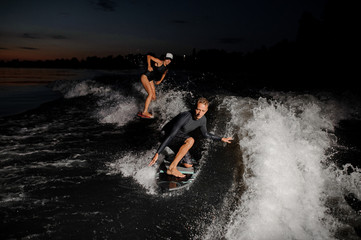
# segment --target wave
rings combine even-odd
[[[239,145],[243,154],[238,159],[243,163],[244,171],[242,181],[238,183],[244,185],[246,189],[242,194],[239,202],[233,213],[229,215],[227,220],[223,217],[215,220],[207,230],[203,238],[208,239],[217,235],[230,239],[333,239],[347,224],[341,221],[344,217],[330,212],[330,199],[337,199],[336,208],[347,206],[343,197],[345,191],[360,195],[360,186],[361,172],[354,168],[352,177],[344,171],[336,168],[329,150],[337,145],[337,139],[333,132],[336,124],[342,119],[348,118],[352,111],[346,104],[340,108],[340,103],[335,104],[333,99],[321,100],[311,95],[300,95],[272,92],[272,98],[261,98],[257,99],[233,97],[229,97],[224,100],[221,107],[229,110],[232,116],[230,123],[231,131],[236,131],[239,139]],[[347,215],[353,213],[353,218],[358,216],[348,207]],[[231,200],[226,198],[224,205],[228,205]]]
[[[209,129],[219,134],[236,137],[240,152],[234,171],[234,182],[225,197],[221,214],[211,213],[213,220],[210,225],[201,226],[203,239],[221,238],[234,239],[357,239],[353,226],[348,219],[357,219],[357,214],[346,201],[344,196],[351,193],[361,200],[361,170],[351,164],[337,165],[337,151],[341,147],[335,129],[342,120],[354,118],[354,113],[360,111],[360,106],[353,103],[352,97],[339,98],[327,93],[306,94],[264,91],[259,91],[260,98],[235,96],[216,94],[209,98],[219,106],[212,108],[212,119],[218,119],[211,122]],[[65,98],[72,98],[90,96],[94,101],[93,116],[102,124],[113,124],[124,128],[136,119],[135,115],[143,106],[146,94],[139,81],[126,83],[120,86],[115,86],[94,80],[86,80],[73,83],[60,82],[55,89],[63,92]],[[125,148],[116,158],[107,164],[109,175],[120,175],[133,179],[146,190],[147,194],[156,195],[156,186],[154,181],[155,169],[147,167],[148,162],[153,156],[154,150],[147,149],[141,152]],[[152,102],[150,111],[156,116],[155,130],[159,131],[164,124],[179,113],[188,109],[195,95],[190,89],[171,89],[161,86],[157,86],[157,102]],[[242,172],[242,178],[237,178],[238,172]],[[207,148],[203,154],[209,153]]]
[[[92,96],[97,98],[93,115],[102,123],[108,123],[115,124],[119,126],[123,126],[135,119],[137,113],[143,109],[147,94],[140,82],[141,81],[131,82],[126,82],[123,86],[125,85],[126,91],[123,89],[119,90],[115,81],[114,86],[104,84],[94,80],[88,80],[76,81],[59,81],[53,85],[53,89],[62,93],[65,98],[73,98],[92,95]],[[185,91],[173,90],[164,90],[160,85],[157,89],[157,94],[158,100],[150,104],[150,110],[157,118],[165,121],[169,120],[179,113],[187,109],[184,98],[191,93]],[[137,93],[133,95],[129,95],[129,93]]]

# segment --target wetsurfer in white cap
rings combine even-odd
[[[164,60],[161,60],[150,55],[147,55],[147,71],[141,75],[141,81],[144,87],[148,94],[145,103],[144,107],[143,112],[139,112],[138,115],[143,118],[151,118],[154,116],[147,111],[151,102],[156,100],[154,80],[156,85],[159,85],[164,79],[168,71],[168,66],[173,59],[173,53],[166,53]]]

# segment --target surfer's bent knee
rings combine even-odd
[[[189,168],[193,166],[193,164],[183,163],[183,166],[187,168]]]
[[[185,140],[185,144],[186,144],[190,147],[192,147],[195,141],[194,138],[190,137]]]

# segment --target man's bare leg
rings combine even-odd
[[[184,143],[181,147],[176,155],[176,156],[173,161],[169,167],[167,171],[167,174],[176,176],[177,177],[184,177],[186,176],[177,170],[177,166],[180,161],[194,144],[194,140],[191,136],[190,138],[187,138]]]

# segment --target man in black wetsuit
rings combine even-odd
[[[163,151],[166,146],[170,147],[174,152],[177,152],[175,158],[167,170],[167,174],[176,176],[177,177],[183,177],[185,176],[176,169],[178,164],[182,159],[182,164],[186,167],[192,167],[192,162],[190,156],[188,152],[194,143],[194,139],[187,134],[191,132],[199,127],[204,137],[228,143],[231,143],[232,137],[222,138],[218,136],[208,133],[206,126],[207,119],[204,115],[208,110],[208,100],[204,98],[200,98],[197,102],[196,108],[194,112],[189,111],[187,112],[183,112],[178,115],[165,126],[164,129],[166,132],[166,137],[162,144],[161,144],[152,160],[149,164],[150,167],[158,160],[159,154]]]

